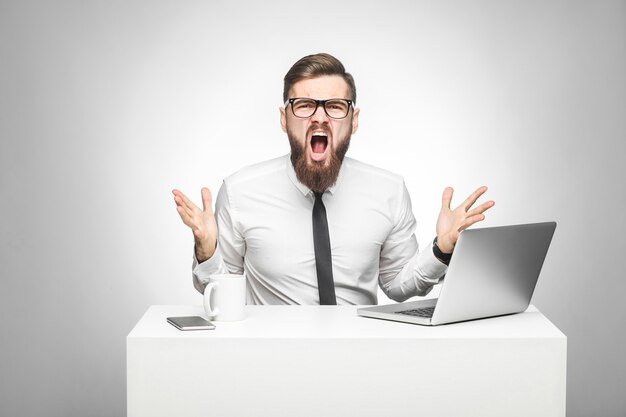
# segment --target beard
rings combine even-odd
[[[307,161],[306,150],[307,143],[302,144],[296,139],[294,134],[287,128],[287,133],[291,149],[291,161],[295,171],[298,180],[315,192],[323,192],[335,184],[338,177],[343,160],[350,144],[351,132],[342,140],[339,141],[336,150],[331,149],[329,153],[329,158],[325,161]]]

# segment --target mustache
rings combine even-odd
[[[307,131],[307,136],[311,135],[313,131],[322,131],[327,135],[325,136],[330,136],[331,131],[329,126],[328,125],[316,123],[310,126]]]

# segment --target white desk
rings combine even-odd
[[[217,330],[181,332],[166,322],[168,316],[202,315],[201,306],[151,306],[127,337],[127,396],[129,417],[146,416],[290,416],[394,416],[565,416],[566,382],[566,337],[533,306],[524,314],[436,327],[427,327],[357,317],[355,307],[311,306],[248,306],[248,319],[242,322],[216,323]]]

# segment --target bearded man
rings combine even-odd
[[[195,244],[192,276],[195,288],[202,293],[212,273],[245,273],[247,281],[247,304],[377,304],[377,287],[392,299],[400,302],[417,295],[425,295],[445,274],[448,262],[461,231],[484,218],[484,212],[495,204],[491,201],[472,208],[487,187],[479,188],[453,211],[450,206],[453,190],[447,187],[443,192],[442,205],[436,227],[437,237],[425,250],[419,251],[415,233],[416,222],[412,212],[410,198],[402,177],[385,170],[345,157],[352,136],[358,129],[359,110],[356,106],[356,89],[354,80],[340,61],[325,53],[305,56],[294,64],[284,78],[283,105],[280,109],[281,127],[289,138],[291,154],[244,168],[225,179],[218,195],[213,214],[211,193],[206,187],[201,190],[203,209],[197,206],[179,190],[172,190],[180,218],[193,232]]]

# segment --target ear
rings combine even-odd
[[[286,118],[286,113],[285,108],[281,106],[280,108],[279,106],[280,116],[280,121],[282,130],[286,133],[287,133]]]
[[[355,134],[358,128],[358,118],[360,113],[360,109],[359,108],[355,108],[353,112],[352,123],[352,134]]]

